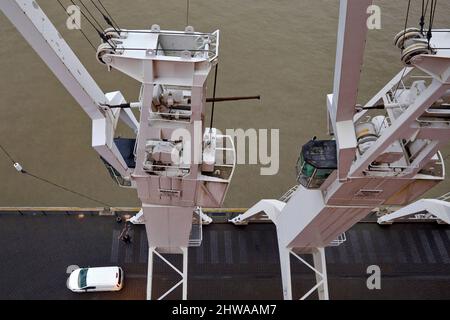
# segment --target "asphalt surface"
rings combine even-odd
[[[148,246],[144,226],[132,226],[132,244],[126,244],[117,239],[124,225],[118,224],[113,217],[65,215],[0,214],[0,299],[145,299]],[[414,223],[379,226],[374,223],[359,223],[347,233],[347,240],[342,246],[326,249],[330,295],[330,299],[450,299],[450,227],[441,225]],[[282,290],[275,227],[271,224],[252,224],[238,228],[230,224],[214,224],[204,227],[204,241],[202,247],[189,249],[189,299],[213,299],[217,300],[236,299],[282,299]],[[73,266],[88,267],[118,265],[125,270],[125,285],[123,290],[117,293],[75,294],[66,289],[67,269]],[[292,262],[294,296],[299,298],[314,285],[315,278],[311,271],[297,262]],[[156,260],[154,285],[155,297],[180,279],[160,261]],[[378,265],[381,269],[381,290],[369,290],[366,285],[367,269],[371,265]],[[177,299],[181,294],[176,289],[168,298]],[[176,259],[172,262],[179,265],[181,261]]]

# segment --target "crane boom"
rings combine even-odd
[[[119,150],[113,142],[114,138],[114,132],[118,119],[121,119],[136,132],[139,124],[130,110],[118,111],[113,111],[106,109],[101,110],[100,106],[111,103],[111,98],[116,103],[125,103],[124,99],[120,92],[113,93],[106,95],[98,85],[46,15],[36,2],[32,0],[1,0],[0,9],[16,28],[64,86],[93,122],[92,139],[92,146],[113,168],[123,176],[129,175],[129,169]]]
[[[98,106],[107,102],[105,95],[86,69],[46,15],[40,8],[36,1],[24,0],[2,0],[0,3],[0,8],[3,12],[50,69],[92,120],[105,118],[105,116],[100,110]]]

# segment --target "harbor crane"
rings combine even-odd
[[[297,166],[298,188],[294,190],[287,201],[266,199],[259,202],[243,214],[230,221],[237,225],[264,213],[276,224],[278,239],[284,298],[290,300],[297,296],[305,299],[317,291],[320,299],[329,299],[327,277],[325,248],[333,244],[342,242],[345,238],[340,236],[378,207],[389,205],[405,206],[416,201],[423,194],[445,179],[445,163],[439,149],[449,142],[450,134],[450,41],[450,30],[434,29],[424,32],[418,28],[406,28],[395,36],[394,43],[400,51],[404,68],[362,107],[357,105],[358,90],[363,62],[367,33],[368,8],[372,5],[372,0],[340,0],[340,9],[333,94],[326,96],[330,140],[312,140],[303,146]],[[292,293],[291,264],[292,260],[302,262],[316,274],[316,285],[304,295]],[[432,212],[447,210],[441,217],[448,220],[449,210],[448,202],[432,202]],[[393,216],[410,214],[424,209],[425,202],[421,202]],[[313,265],[306,260],[303,255],[313,255]]]
[[[181,276],[181,280],[159,298],[164,298],[181,285],[183,299],[187,299],[188,259],[188,246],[201,244],[201,234],[192,225],[201,226],[203,220],[211,219],[202,213],[201,207],[221,207],[235,169],[235,153],[233,141],[229,136],[220,135],[214,128],[205,126],[206,82],[212,68],[217,65],[219,57],[220,30],[209,33],[196,32],[190,25],[183,31],[161,30],[157,24],[146,30],[135,30],[108,28],[102,32],[102,41],[97,50],[97,59],[109,70],[117,70],[136,80],[141,86],[140,95],[136,102],[127,103],[120,91],[104,93],[45,14],[35,0],[1,0],[0,8],[82,108],[92,121],[92,146],[98,153],[116,182],[124,188],[135,188],[142,203],[142,210],[131,222],[145,224],[149,247],[147,298],[153,299],[152,288],[154,258],[158,257]],[[115,131],[119,121],[123,121],[136,134],[132,139],[116,138]],[[167,259],[166,254],[183,256],[183,266],[180,270]],[[138,110],[140,116],[136,118],[132,110]]]

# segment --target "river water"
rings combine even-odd
[[[218,96],[261,95],[262,101],[227,103],[216,105],[215,126],[223,130],[227,128],[255,128],[280,129],[280,172],[274,176],[260,176],[260,165],[242,165],[238,167],[225,204],[226,207],[248,207],[262,198],[277,198],[295,184],[295,165],[301,145],[313,136],[326,137],[326,95],[332,91],[338,12],[338,0],[190,0],[189,22],[199,31],[221,30],[220,64]],[[91,125],[89,119],[5,17],[0,13],[1,42],[0,51],[0,141],[27,170],[70,188],[90,195],[113,206],[134,206],[139,204],[135,191],[118,188],[111,180],[94,150],[90,147]],[[392,37],[404,27],[407,1],[384,1],[374,1],[382,10],[382,29],[369,32],[366,55],[359,100],[363,104],[401,69],[399,52],[392,44]],[[0,206],[98,206],[97,203],[70,194],[16,173],[8,161],[0,154]],[[147,28],[153,24],[159,24],[164,29],[184,29],[186,22],[186,0],[105,0],[102,1],[122,28]],[[40,4],[105,92],[121,90],[129,101],[135,101],[139,92],[139,84],[117,72],[110,73],[96,61],[93,51],[79,32],[66,30],[64,13],[55,0],[39,0]],[[449,27],[450,2],[439,1],[435,27]],[[414,1],[409,20],[412,27],[418,25],[421,0]],[[450,180],[442,183],[430,192],[433,197],[450,191]],[[94,32],[84,20],[83,29],[97,43]],[[450,147],[443,150],[444,155],[450,154]]]

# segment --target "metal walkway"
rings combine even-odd
[[[117,239],[124,224],[116,224],[115,218],[95,215],[33,214],[20,215],[2,213],[0,217],[0,244],[1,248],[0,271],[0,299],[145,299],[147,255],[148,251],[145,231],[142,226],[133,226],[131,235],[133,240],[128,245]],[[414,223],[380,226],[374,223],[359,223],[347,233],[347,242],[338,247],[326,249],[331,299],[450,299],[450,227],[442,225]],[[228,224],[215,224],[204,227],[204,241],[202,247],[189,249],[189,299],[281,299],[282,293],[275,227],[271,224],[255,224],[239,227]],[[126,272],[125,289],[119,293],[85,294],[74,294],[65,289],[66,269],[71,265],[86,266],[121,265]],[[294,265],[294,292],[302,293],[314,283],[313,275],[304,266]],[[155,268],[156,278],[154,284],[156,290],[170,287],[177,277],[157,262]],[[374,264],[379,265],[382,273],[382,289],[373,291],[366,289],[367,266]]]

